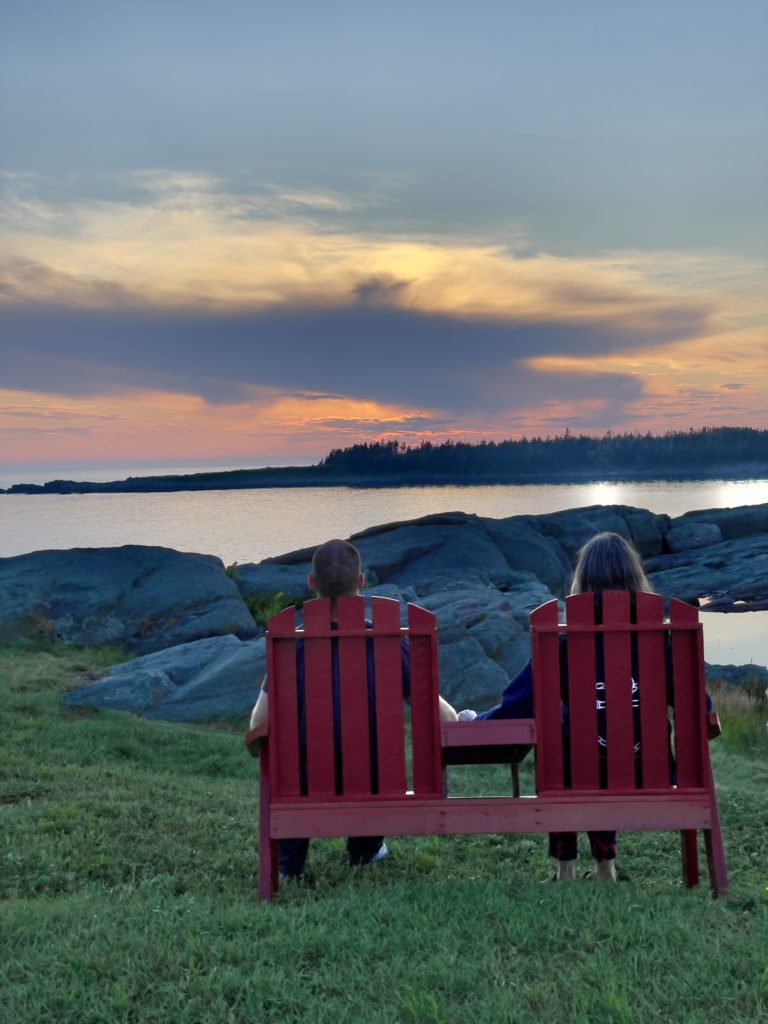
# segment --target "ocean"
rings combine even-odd
[[[0,558],[41,549],[135,544],[158,545],[218,555],[226,564],[249,562],[322,542],[334,536],[345,537],[374,525],[449,511],[459,511],[497,518],[525,514],[541,514],[590,505],[627,504],[675,516],[691,510],[768,503],[768,479],[751,480],[659,481],[562,484],[472,486],[431,486],[371,489],[346,487],[209,491],[138,494],[41,495],[0,495]],[[728,614],[709,613],[706,617],[705,643],[707,660],[722,664],[754,662],[768,666],[768,612]],[[9,482],[22,482],[7,469],[3,475]],[[185,466],[182,471],[195,472],[209,467]],[[120,478],[114,471],[101,479]],[[61,470],[54,476],[74,478]],[[86,470],[79,478],[94,479]],[[137,468],[130,475],[145,475]]]

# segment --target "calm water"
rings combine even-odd
[[[433,486],[385,489],[311,488],[184,492],[156,494],[0,495],[0,557],[41,549],[132,544],[160,545],[219,555],[225,563],[253,561],[324,541],[333,536],[345,537],[374,525],[448,511],[459,511],[497,518],[523,514],[540,514],[597,504],[627,504],[675,516],[691,510],[768,502],[768,480],[708,481],[568,484],[560,485]]]
[[[675,516],[691,510],[768,502],[768,480],[699,481],[467,487],[447,486],[382,489],[322,488],[187,492],[157,494],[49,495],[0,495],[0,558],[40,549],[133,544],[159,545],[218,555],[226,563],[249,562],[321,542],[333,536],[346,536],[374,525],[448,511],[459,511],[497,518],[522,514],[540,514],[596,504],[627,504]],[[716,663],[768,663],[768,613],[712,614],[706,619],[707,659]]]

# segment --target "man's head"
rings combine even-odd
[[[334,599],[341,596],[354,596],[364,584],[359,551],[350,543],[339,539],[333,539],[319,546],[314,553],[312,561],[312,570],[308,578],[309,586],[317,592],[320,597],[328,597]]]

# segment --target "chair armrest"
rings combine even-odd
[[[722,729],[718,714],[714,711],[708,713],[707,720],[707,735],[709,740],[719,737],[722,733]]]
[[[252,756],[258,756],[261,750],[262,746],[266,746],[268,731],[268,723],[264,722],[256,728],[249,731],[244,738],[245,744]]]
[[[441,738],[443,748],[509,745],[530,745],[535,743],[535,719],[495,719],[466,722],[441,722]]]
[[[535,743],[535,724],[533,719],[507,719],[505,720],[477,721],[453,723],[441,723],[442,759],[444,766],[462,764],[519,764]]]

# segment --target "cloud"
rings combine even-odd
[[[33,177],[8,177],[3,216],[9,260],[4,276],[5,301],[64,302],[71,305],[104,305],[104,289],[111,284],[117,290],[114,299],[167,308],[249,310],[296,303],[305,306],[339,305],[354,299],[381,302],[423,312],[477,317],[614,320],[622,316],[639,326],[675,307],[693,305],[699,315],[712,308],[711,290],[688,297],[682,282],[650,281],[637,253],[596,259],[568,259],[534,251],[526,240],[518,250],[500,245],[498,240],[371,233],[365,226],[343,216],[343,210],[365,205],[362,196],[345,197],[319,190],[308,192],[304,214],[296,214],[296,195],[271,184],[252,185],[248,191],[227,190],[219,179],[198,173],[143,171],[127,176],[114,185],[112,197],[65,196]]]
[[[185,391],[213,402],[233,402],[250,386],[351,395],[371,400],[460,413],[481,410],[496,412],[544,391],[603,393],[607,386],[622,395],[638,393],[638,381],[596,374],[544,374],[523,364],[531,353],[598,355],[629,347],[637,350],[679,337],[683,322],[690,333],[700,325],[695,317],[672,316],[670,326],[662,315],[642,331],[631,325],[579,322],[573,324],[450,317],[382,306],[351,306],[335,308],[281,308],[236,315],[192,315],[146,309],[120,310],[12,307],[4,311],[2,373],[5,386],[77,394],[94,394],[121,388],[149,387]]]
[[[658,407],[691,400],[685,386],[714,408],[713,395],[727,362],[730,391],[738,391],[766,353],[755,333],[764,316],[758,298],[742,284],[735,301],[716,291],[713,261],[695,261],[687,279],[682,257],[673,265],[649,254],[618,253],[590,259],[572,259],[468,239],[371,236],[340,224],[360,200],[309,188],[300,193],[269,184],[240,194],[209,175],[148,171],[126,177],[121,197],[53,201],[35,177],[10,181],[9,255],[0,285],[3,318],[0,372],[4,386],[71,396],[118,396],[132,390],[189,396],[207,406],[267,408],[278,393],[296,397],[302,408],[331,401],[368,403],[368,409],[316,416],[312,429],[353,431],[366,422],[375,430],[487,430],[502,423],[563,422],[601,428],[637,421],[644,397],[657,395]],[[38,212],[31,231],[22,214],[29,204]]]

